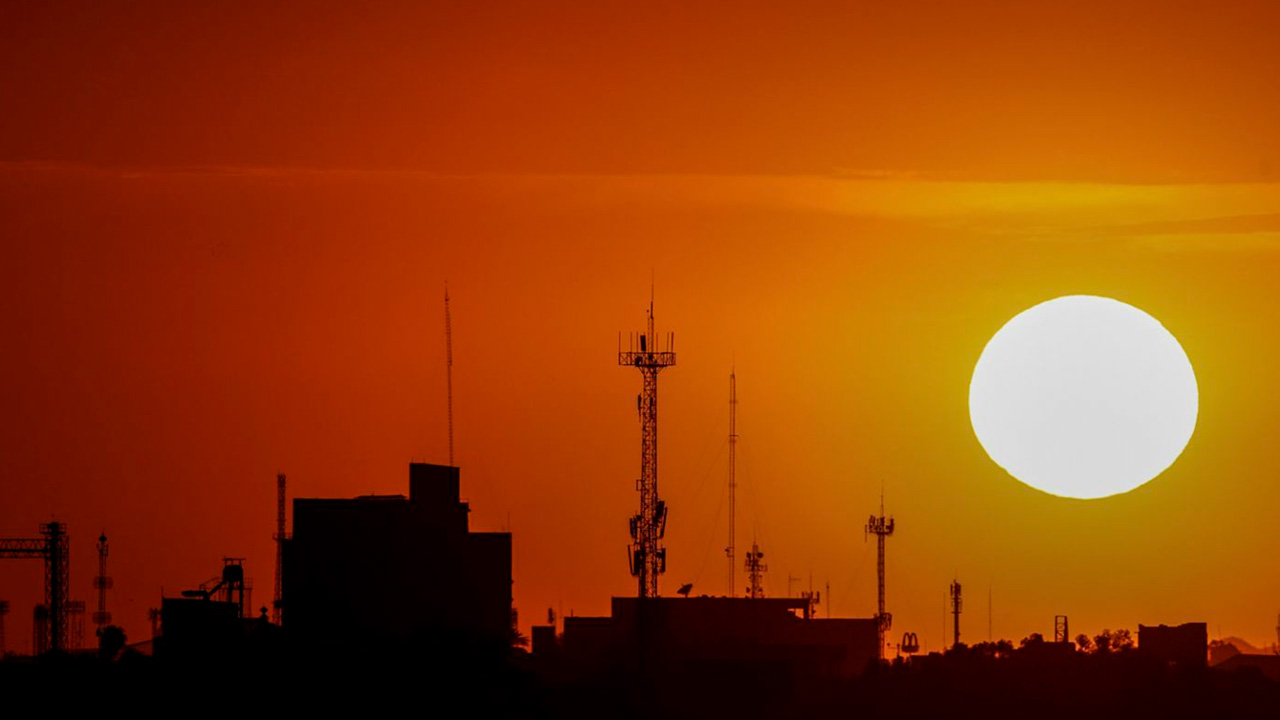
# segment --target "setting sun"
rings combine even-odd
[[[1041,303],[1017,315],[996,333],[979,358],[970,387],[970,413],[975,434],[993,460],[1020,481],[1045,492],[1070,498],[1093,499],[1127,492],[1155,478],[1176,460],[1194,432],[1198,407],[1197,383],[1191,364],[1175,338],[1158,321],[1137,308],[1112,299],[1088,296],[1068,296]]]

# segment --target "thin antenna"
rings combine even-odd
[[[273,538],[276,542],[277,554],[276,561],[274,594],[272,606],[272,620],[274,624],[281,625],[283,614],[283,580],[284,546],[289,537],[286,531],[286,475],[282,473],[277,473],[277,519],[276,532]]]
[[[951,610],[953,617],[953,647],[959,648],[960,642],[960,616],[962,612],[962,588],[957,578],[950,586],[949,590],[951,605]]]
[[[989,583],[988,608],[988,642],[992,641],[993,636],[992,629],[993,624],[992,597],[992,589]]]
[[[735,372],[732,368],[729,380],[730,392],[729,457],[729,542],[726,551],[729,567],[729,581],[730,597],[736,597],[736,536],[735,532],[736,510],[736,444],[738,436],[736,432],[736,377]]]
[[[107,539],[103,530],[98,540],[99,568],[98,574],[94,579],[94,587],[98,592],[98,608],[91,618],[96,626],[95,636],[101,637],[103,630],[112,622],[112,615],[107,611],[106,600],[106,591],[113,587],[113,581],[107,574],[107,566],[108,548]]]
[[[445,316],[447,397],[448,429],[448,462],[450,466],[454,466],[454,437],[452,391],[452,350],[450,300],[446,281],[444,298]]]

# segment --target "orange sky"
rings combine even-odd
[[[640,328],[652,271],[657,276],[659,328],[675,330],[681,363],[661,379],[661,489],[670,506],[668,589],[724,592],[726,374],[738,367],[741,546],[757,535],[769,559],[768,591],[785,595],[788,574],[830,583],[834,615],[874,612],[874,556],[861,532],[883,482],[900,530],[890,542],[889,601],[896,627],[938,647],[946,585],[957,574],[969,592],[964,634],[985,639],[988,586],[997,636],[1051,631],[1053,614],[1069,614],[1074,632],[1155,622],[1209,621],[1211,632],[1273,642],[1280,578],[1270,567],[1280,457],[1275,448],[1280,188],[1276,179],[1280,10],[1269,4],[1072,3],[1052,12],[1032,3],[735,6],[456,6],[386,3],[360,11],[238,4],[207,12],[165,4],[8,3],[0,11],[0,199],[4,260],[0,265],[0,536],[27,536],[52,515],[71,524],[73,596],[92,601],[93,539],[104,526],[112,539],[113,609],[134,640],[147,637],[145,613],[160,594],[213,577],[223,555],[246,556],[259,605],[271,594],[274,472],[288,472],[293,494],[319,496],[406,491],[408,461],[445,459],[442,288],[447,277],[454,300],[457,451],[475,528],[515,532],[515,597],[525,627],[553,605],[580,614],[606,612],[608,595],[633,592],[624,554],[638,461],[637,372],[615,366],[616,332]],[[1178,336],[1198,373],[1200,425],[1184,455],[1162,478],[1128,495],[1089,503],[1046,496],[1014,482],[984,456],[967,423],[968,376],[986,339],[1008,318],[1038,301],[1073,292],[1109,295],[1144,308]],[[24,650],[42,579],[38,562],[0,564],[11,647]]]

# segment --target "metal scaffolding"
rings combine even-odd
[[[55,653],[65,651],[68,647],[68,592],[69,546],[65,525],[55,521],[42,524],[39,529],[43,537],[34,539],[0,539],[0,558],[43,559],[45,564],[45,607],[48,619],[35,644],[38,649],[44,649]]]

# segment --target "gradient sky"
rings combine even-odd
[[[525,630],[551,607],[578,614],[607,613],[609,596],[634,592],[624,555],[639,455],[638,372],[616,366],[617,332],[639,329],[654,276],[659,328],[675,331],[680,364],[662,375],[660,483],[671,510],[665,590],[693,581],[697,592],[725,592],[727,373],[738,369],[740,547],[758,537],[769,562],[768,592],[786,595],[789,575],[830,584],[833,615],[874,613],[874,553],[861,530],[883,487],[900,528],[889,545],[889,603],[896,625],[939,647],[946,585],[957,575],[967,588],[966,638],[986,638],[988,587],[996,636],[1051,632],[1054,614],[1069,614],[1073,632],[1201,620],[1218,633],[1273,643],[1280,592],[1275,570],[1279,398],[1280,140],[1280,7],[1272,3],[872,3],[575,5],[571,3],[305,5],[11,2],[0,7],[0,537],[28,536],[53,516],[71,525],[73,596],[92,602],[93,540],[104,527],[112,540],[113,610],[134,641],[147,637],[146,608],[217,573],[222,555],[246,557],[258,605],[271,598],[275,472],[287,472],[296,497],[407,492],[407,462],[446,459],[442,291],[447,278],[453,299],[457,453],[474,528],[515,532],[515,599]],[[1124,496],[1089,503],[1047,496],[1010,479],[984,455],[967,422],[968,378],[986,340],[1017,311],[1064,293],[1113,296],[1155,315],[1184,345],[1201,386],[1199,426],[1182,458],[1157,481]],[[25,651],[43,577],[38,562],[5,561],[0,570],[11,648]]]

